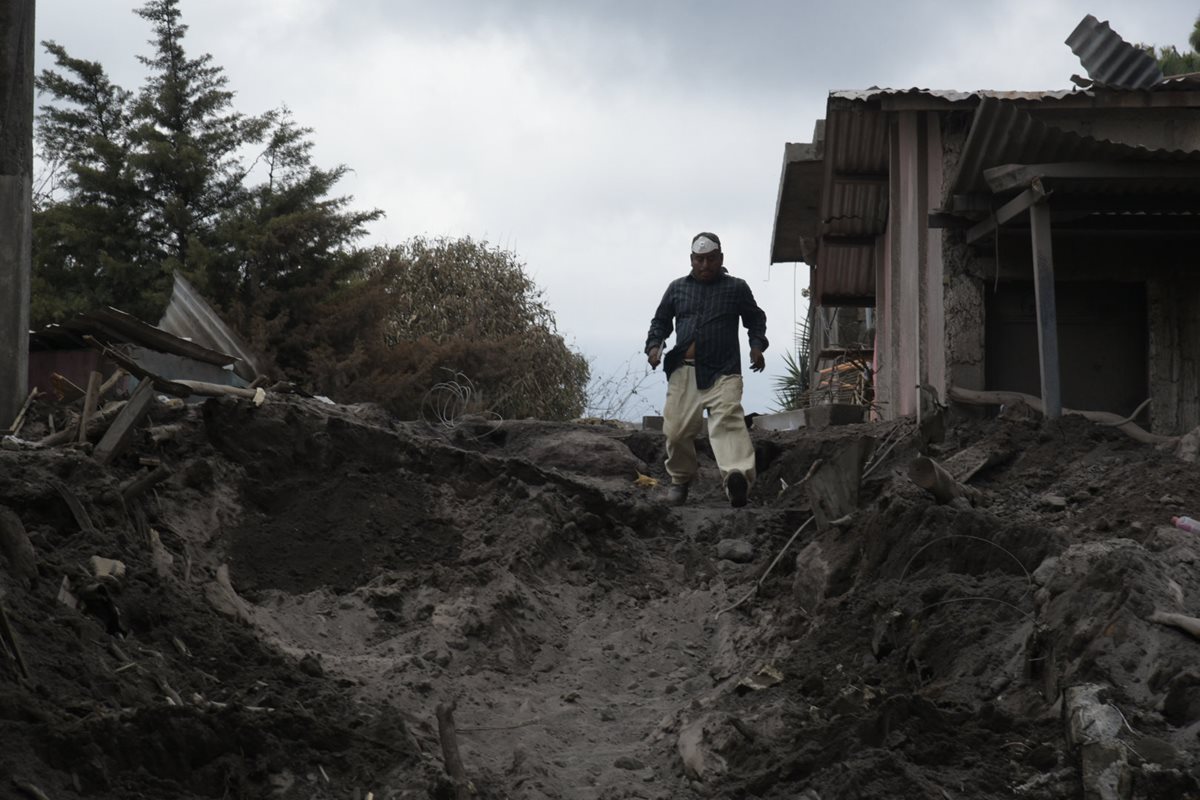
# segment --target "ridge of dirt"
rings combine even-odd
[[[461,754],[479,798],[1046,798],[1081,796],[1099,750],[1070,744],[1063,690],[1092,685],[1125,722],[1105,765],[1121,773],[1113,798],[1199,797],[1200,671],[1192,665],[1200,642],[1148,619],[1155,610],[1200,616],[1200,547],[1168,518],[1200,508],[1196,466],[1079,419],[959,419],[941,443],[924,446],[909,423],[858,425],[818,432],[754,433],[761,472],[746,509],[729,509],[704,441],[700,479],[687,506],[669,509],[638,474],[663,479],[661,434],[598,425],[465,419],[448,429],[392,421],[378,410],[273,395],[264,406],[216,399],[186,411],[159,408],[131,452],[107,469],[78,448],[0,449],[0,501],[27,531],[37,559],[32,576],[0,553],[0,593],[29,674],[0,646],[0,796],[25,796],[27,784],[52,797],[448,798],[433,709],[454,700]],[[806,526],[767,575],[767,567],[812,514],[806,475],[852,448],[870,463],[853,515],[832,527]],[[975,452],[993,456],[971,480],[985,502],[940,506],[907,479],[905,467],[921,448],[944,462]],[[142,469],[138,457],[153,457],[174,471],[154,492],[124,503],[118,488]],[[88,563],[93,554],[125,563],[124,579],[96,579]],[[83,525],[64,498],[64,489],[88,514]],[[64,579],[78,606],[58,600]],[[225,569],[240,600],[220,588]],[[155,535],[172,561],[153,556]]]

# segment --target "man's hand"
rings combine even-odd
[[[755,372],[762,372],[765,368],[765,360],[762,351],[756,348],[751,348],[750,353],[751,370]]]
[[[652,348],[648,351],[647,356],[648,363],[652,370],[656,369],[659,365],[661,361],[661,345]]]

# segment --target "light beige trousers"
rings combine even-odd
[[[667,456],[666,469],[674,484],[688,483],[695,478],[698,468],[694,439],[701,433],[704,410],[708,411],[709,440],[724,483],[731,471],[740,471],[752,484],[756,475],[754,450],[745,422],[743,408],[741,404],[743,381],[740,375],[721,376],[712,386],[704,390],[697,389],[694,366],[682,365],[673,372],[669,380],[667,396],[663,412]]]

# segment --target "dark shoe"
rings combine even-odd
[[[671,484],[667,494],[666,501],[668,505],[677,506],[683,505],[686,501],[688,496],[690,484]]]
[[[730,473],[726,480],[726,490],[732,507],[742,507],[746,505],[748,494],[749,484],[745,476],[740,472],[735,471]]]

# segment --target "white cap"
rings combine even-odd
[[[720,244],[705,236],[698,236],[693,243],[691,251],[694,254],[705,254],[716,251],[720,252]]]

